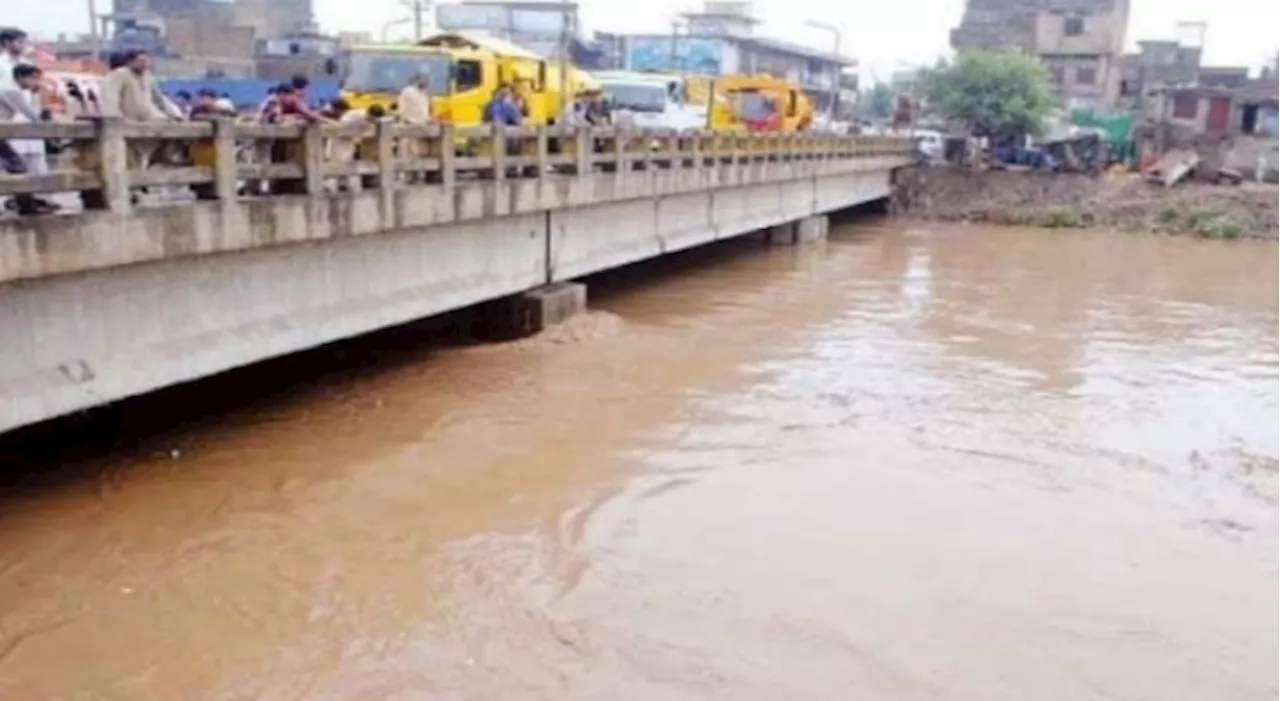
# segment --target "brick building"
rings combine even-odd
[[[951,32],[951,44],[957,50],[1013,51],[1037,57],[1048,69],[1054,90],[1067,107],[1105,108],[1114,105],[1120,91],[1121,63],[1130,7],[1130,0],[968,0],[961,23]]]

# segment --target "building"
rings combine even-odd
[[[298,74],[314,77],[326,76],[335,77],[338,72],[337,60],[342,48],[341,39],[316,32],[303,32],[256,39],[254,53],[256,77],[281,81]]]
[[[487,0],[469,0],[461,3],[440,5],[436,7],[436,24],[442,32],[482,32],[513,43],[546,57],[559,57],[562,52],[561,47],[582,42],[577,2],[542,2]]]
[[[313,25],[311,0],[115,0],[113,13],[97,16],[97,36],[102,38],[100,44],[82,40],[57,43],[54,47],[60,56],[75,57],[115,53],[133,49],[145,50],[152,55],[157,74],[169,75],[249,78],[256,74],[256,45],[259,38],[307,33]]]
[[[235,0],[236,16],[236,24],[253,28],[256,37],[263,38],[312,33],[317,32],[312,0]]]
[[[1178,40],[1146,40],[1138,42],[1139,52],[1122,57],[1118,106],[1138,113],[1147,112],[1145,103],[1155,92],[1169,89],[1198,87],[1237,89],[1250,85],[1249,69],[1244,66],[1203,66],[1201,62],[1203,42],[1206,26],[1200,22],[1185,22],[1178,25]]]
[[[1039,58],[1048,69],[1055,92],[1067,107],[1107,108],[1113,105],[1120,91],[1121,59],[1128,22],[1130,0],[968,0],[961,23],[951,32],[951,45],[957,50],[1012,51]]]
[[[1158,156],[1173,148],[1196,149],[1210,168],[1226,167],[1250,174],[1262,170],[1269,171],[1264,177],[1274,178],[1277,135],[1280,131],[1280,104],[1276,79],[1267,77],[1246,80],[1232,87],[1193,85],[1157,87],[1149,92],[1143,104],[1143,124],[1135,134],[1140,149],[1148,158]]]
[[[841,72],[857,62],[828,51],[760,36],[755,31],[759,23],[751,14],[749,2],[708,2],[702,12],[684,14],[682,27],[676,27],[670,34],[596,34],[609,67],[627,70],[706,75],[719,75],[739,73],[765,73],[800,85],[814,102],[819,112],[826,112],[839,102]]]
[[[1188,45],[1176,40],[1146,40],[1138,42],[1139,52],[1122,56],[1120,85],[1118,91],[1117,106],[1129,110],[1140,110],[1144,94],[1159,86],[1190,85],[1195,84],[1199,78],[1202,49],[1199,45]]]

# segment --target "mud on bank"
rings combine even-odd
[[[1194,235],[1217,238],[1277,238],[1278,217],[1277,186],[1253,183],[1233,186],[1185,182],[1169,189],[1145,182],[1137,174],[1091,177],[1087,175],[997,171],[976,172],[945,167],[924,167],[901,170],[897,175],[892,206],[896,214],[946,221],[967,221],[1050,227],[1098,227],[1132,231]]]

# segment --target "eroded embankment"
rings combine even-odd
[[[947,221],[969,221],[1057,228],[1083,227],[1194,235],[1217,238],[1277,238],[1278,214],[1276,185],[1249,183],[1237,186],[1185,183],[1169,188],[1145,182],[1135,174],[1097,176],[1025,172],[990,171],[980,172],[943,167],[926,167],[901,170],[897,176],[893,206],[897,214]]]

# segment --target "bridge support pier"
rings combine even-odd
[[[824,215],[813,215],[768,228],[764,232],[765,243],[772,246],[785,245],[797,245],[809,243],[827,238],[829,223],[828,217]]]
[[[518,294],[489,302],[482,305],[473,324],[472,332],[474,336],[495,340],[507,340],[528,336],[560,323],[586,310],[587,294],[586,284],[574,282],[557,282]]]

